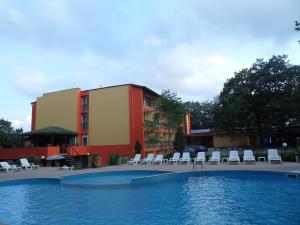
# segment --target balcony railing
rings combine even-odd
[[[169,144],[170,142],[170,147],[173,148],[173,141],[167,142],[169,141],[162,141],[158,143],[146,143],[144,144],[146,149],[149,148],[169,148]]]
[[[144,98],[144,105],[146,105],[147,106],[155,109],[156,107],[155,101],[151,99],[147,98]]]
[[[152,121],[148,120],[144,120],[144,127],[147,128],[152,128],[160,130],[168,130],[168,126],[166,124],[160,123],[156,123]],[[175,131],[177,129],[172,129],[171,127],[171,131]]]

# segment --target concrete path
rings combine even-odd
[[[33,170],[17,172],[12,173],[12,172],[7,173],[0,171],[0,180],[10,180],[28,178],[59,178],[65,176],[82,174],[87,173],[110,171],[135,170],[157,170],[175,172],[180,172],[193,171],[193,164],[187,165],[162,165],[128,165],[110,166],[94,169],[88,169],[68,171],[59,170],[58,168],[54,167],[42,167],[36,170]],[[285,162],[281,164],[273,164],[269,165],[264,163],[232,165],[224,164],[214,165],[210,165],[206,164],[201,169],[201,165],[197,165],[194,169],[201,171],[232,170],[272,171],[281,172],[300,171],[300,163],[289,162]]]

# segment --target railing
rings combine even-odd
[[[152,108],[156,109],[157,107],[154,100],[152,100],[148,98],[144,98],[144,105],[145,105]]]
[[[146,149],[149,148],[169,148],[169,145],[172,149],[173,147],[173,141],[167,142],[169,141],[160,141],[162,142],[154,143],[144,143],[144,145]]]
[[[156,123],[153,121],[148,120],[144,120],[144,127],[147,128],[152,128],[160,130],[163,129],[163,130],[167,130],[169,129],[167,125],[162,123]],[[175,131],[177,129],[172,129],[171,127],[171,131]]]

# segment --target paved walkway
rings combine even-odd
[[[12,173],[0,172],[0,180],[10,180],[26,178],[57,178],[65,176],[89,173],[109,171],[135,170],[157,170],[175,172],[180,172],[193,171],[193,165],[188,165],[128,165],[110,166],[94,169],[88,169],[68,171],[59,170],[58,168],[54,167],[42,167],[36,170],[33,170],[17,172]],[[281,164],[270,164],[260,163],[244,165],[245,164],[235,165],[222,164],[216,165],[210,165],[206,164],[201,169],[201,165],[197,165],[197,169],[196,167],[195,170],[211,171],[222,170],[244,170],[267,171],[285,172],[294,171],[300,171],[300,163],[289,162],[285,162]]]

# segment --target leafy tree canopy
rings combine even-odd
[[[21,129],[14,129],[11,122],[3,119],[0,119],[0,147],[6,148],[11,147],[17,147],[22,146],[22,142],[21,135],[23,132],[23,130]]]
[[[279,132],[285,128],[290,121],[300,120],[299,113],[300,103],[299,98],[300,70],[300,66],[290,65],[286,55],[273,56],[273,57],[267,61],[259,59],[249,68],[244,69],[236,73],[234,77],[228,80],[224,85],[223,89],[218,98],[214,114],[215,118],[215,127],[221,128],[231,132],[238,128],[242,129],[248,133],[258,133],[261,140],[263,136],[276,128]]]

